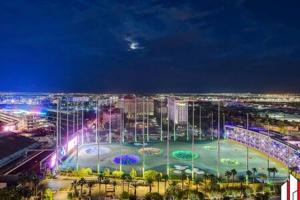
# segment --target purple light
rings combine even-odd
[[[56,160],[56,154],[53,154],[51,157],[50,164],[50,168],[53,168],[55,166]]]
[[[75,135],[75,137],[70,140],[69,139],[68,146],[67,152],[70,152],[77,144],[77,138]]]
[[[122,155],[114,157],[112,161],[115,164],[130,165],[132,165],[137,164],[140,160],[138,156],[137,155],[129,154],[124,154],[126,155]]]

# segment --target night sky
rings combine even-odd
[[[0,91],[49,91],[84,92],[300,92],[300,1],[256,0],[145,0],[4,0],[0,2]]]

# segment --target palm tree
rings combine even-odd
[[[268,173],[268,177],[270,177],[271,171],[272,173],[273,168],[267,168]]]
[[[159,173],[157,173],[155,177],[156,180],[158,185],[158,195],[159,193],[159,184],[162,178],[162,175]]]
[[[118,182],[114,181],[112,183],[114,192],[115,194],[115,191],[117,183]]]
[[[266,174],[259,174],[259,178],[262,182],[263,192],[264,194],[264,190],[265,182],[267,178]]]
[[[137,193],[137,189],[138,185],[137,181],[134,181],[132,184],[132,185],[134,188],[134,195],[136,198]]]
[[[238,172],[234,169],[231,170],[233,183],[235,182],[235,176],[237,173]]]
[[[102,171],[98,174],[97,181],[98,179],[97,183],[98,181],[99,194],[100,194],[102,179],[103,181],[104,175]]]
[[[172,181],[171,184],[170,184],[168,189],[165,193],[166,200],[167,199],[172,199],[172,200],[177,198],[178,200],[178,192],[177,183],[176,181]]]
[[[130,183],[131,183],[133,179],[132,176],[128,175],[126,178],[127,183],[128,187],[127,186],[127,191],[129,194]]]
[[[107,191],[107,186],[110,182],[111,181],[107,178],[106,177],[103,181],[103,182],[105,186],[105,195]]]
[[[153,192],[152,191],[152,189],[153,179],[149,177],[146,181],[147,181],[147,183],[149,186],[149,193]]]
[[[252,168],[253,176],[253,183],[256,177],[257,169],[256,168]]]
[[[188,182],[188,191],[191,183],[192,177],[192,176],[193,175],[189,175],[187,176]]]
[[[164,185],[164,189],[166,193],[167,184],[169,179],[169,176],[166,174],[165,174],[161,177],[164,179],[165,184]]]
[[[278,172],[277,168],[273,167],[272,169],[271,167],[271,171],[273,174],[273,180],[275,177],[276,173],[278,173]]]
[[[77,192],[77,184],[78,186],[77,180],[74,180],[71,184],[71,189],[74,189],[74,193],[76,196]]]
[[[82,193],[83,187],[86,183],[86,179],[85,178],[81,178],[78,182],[78,183],[80,186],[80,195],[82,198]]]
[[[248,171],[247,169],[246,174],[248,178],[249,179],[252,175],[252,173],[249,169]]]
[[[240,186],[241,196],[242,198],[244,188],[243,185],[244,180],[245,182],[245,177],[242,175],[238,177],[240,182]]]
[[[274,179],[277,172],[278,174],[278,172],[277,168],[273,167],[273,177]]]
[[[226,170],[225,175],[227,179],[227,189],[229,186],[229,180],[232,175],[231,171],[227,171]]]
[[[182,171],[181,176],[181,184],[183,190],[184,185],[184,181],[187,177],[184,171]]]
[[[216,190],[220,189],[218,187],[218,183],[217,185],[218,180],[216,176],[214,174],[210,174],[209,176],[210,182],[210,190]]]
[[[22,186],[22,187],[17,189],[20,190],[17,192],[21,194],[19,195],[25,198],[25,199],[29,199],[32,195],[32,191],[27,187]]]
[[[207,186],[207,180],[209,177],[209,175],[205,173],[203,176],[204,180],[204,191],[206,194]]]
[[[194,181],[194,183],[196,186],[196,191],[198,192],[199,185],[201,181],[201,179],[200,178],[196,178]]]
[[[35,174],[33,174],[31,178],[32,184],[33,182],[34,190],[34,195],[37,196],[37,190],[40,182],[40,178]]]
[[[92,187],[94,186],[95,182],[91,181],[87,182],[87,185],[89,189],[89,196],[91,199]]]
[[[122,183],[122,192],[124,192],[125,182],[126,179],[127,181],[127,174],[123,174],[121,175]]]
[[[215,181],[215,175],[213,174],[209,174],[208,177],[210,180],[210,191],[212,189],[213,185],[213,184]]]

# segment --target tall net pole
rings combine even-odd
[[[84,143],[84,103],[82,103],[81,114],[81,145],[85,144]]]
[[[134,141],[137,142],[137,97],[135,94],[135,114],[134,118],[135,116],[134,130]]]
[[[173,137],[175,143],[176,140],[176,109],[177,111],[176,106],[177,108],[175,97],[173,102],[174,102],[173,106],[174,104],[173,109]],[[179,122],[178,113],[177,114],[177,122]]]
[[[111,97],[109,97],[109,116],[110,114],[109,119],[109,143],[112,143],[112,107],[111,103],[112,105]]]
[[[142,114],[143,118],[142,116],[143,120],[143,131],[142,140],[143,144],[142,142],[143,147],[142,160],[143,158],[142,174],[144,178],[145,168],[145,149],[144,151],[145,145],[145,119],[144,115],[145,111],[145,105],[144,96],[143,98],[142,106],[143,108],[142,107],[143,116]]]
[[[66,119],[67,117],[66,121],[67,119],[67,136],[66,134],[67,140],[66,151],[68,151],[69,145],[68,147],[69,143],[69,106],[68,97],[67,99],[67,103],[66,101],[67,109],[67,114]]]
[[[169,109],[170,105],[169,98],[166,100],[168,101],[167,104],[167,117],[168,117],[167,121],[168,119],[167,124],[167,175],[170,176],[170,157],[169,153],[170,149],[170,126],[169,128],[170,124],[170,107]]]
[[[226,138],[225,129],[226,120],[225,122],[226,119],[225,118],[225,113],[223,113],[223,138]]]
[[[218,102],[218,140],[217,144],[218,142],[218,148],[217,146],[218,150],[218,154],[217,167],[217,175],[219,179],[220,177],[220,102]]]
[[[95,103],[96,104],[95,107],[96,116],[95,123],[96,127],[95,128],[95,143],[98,144],[98,118],[99,120],[98,113],[98,97]]]
[[[56,156],[55,159],[56,157],[55,162],[55,170],[58,170],[58,163],[59,147],[59,115],[60,109],[59,111],[60,105],[60,98],[57,99],[56,116],[56,153],[55,151]]]
[[[187,120],[186,129],[186,139],[188,142],[189,138],[189,102],[187,99],[186,105],[187,103],[186,108],[186,116]]]
[[[192,180],[194,180],[195,173],[194,172],[194,125],[195,127],[194,120],[194,100],[192,103]]]
[[[76,144],[77,142],[76,149],[76,169],[78,172],[79,168],[79,132],[78,134],[79,126],[79,108],[78,103],[77,101],[76,108],[76,123],[77,121],[76,126],[77,126],[76,129],[76,142],[77,140]]]
[[[122,141],[123,141],[122,137],[123,133],[122,134],[123,130],[122,131],[123,127],[123,124],[122,126],[123,120],[122,118],[123,114],[122,114],[123,112],[124,106],[122,110],[120,107],[120,126],[119,124],[120,128],[119,142],[120,148],[120,159],[121,157],[119,165],[119,171],[122,172],[123,154],[122,156]]]
[[[161,101],[163,101],[161,98],[160,105],[161,103],[160,108],[160,119],[161,117],[160,124],[161,128],[160,133],[160,140],[162,143],[163,139],[163,116],[162,112],[163,102]]]
[[[146,120],[147,124],[147,142],[149,142],[149,100],[147,96],[146,101],[146,118],[147,122]]]
[[[211,116],[211,140],[215,139],[214,138],[214,116],[212,111]]]
[[[59,116],[59,127],[58,125],[59,129],[57,130],[59,130],[58,134],[59,138],[59,147],[61,147],[62,143],[62,139],[61,135],[62,129],[61,131],[62,125],[61,127],[62,121],[61,117],[62,119],[61,111],[62,107],[61,109],[61,100],[60,98],[59,105],[59,114],[58,112]]]
[[[125,135],[124,134],[126,129],[125,124],[125,99],[123,96],[123,103],[122,118],[122,141],[124,144],[125,140]]]
[[[97,149],[97,157],[98,161],[97,166],[97,173],[100,174],[100,141],[98,128],[99,124],[99,100],[97,97],[96,106],[96,135],[97,141],[96,139]]]
[[[267,130],[268,136],[268,142],[269,144],[271,140],[270,133],[270,124],[268,120],[268,132]],[[270,152],[268,152],[267,157],[268,155],[267,160],[267,167],[269,170],[270,166]]]
[[[287,159],[288,157],[287,164],[287,168],[288,176],[289,178],[289,174],[292,169],[293,165],[292,167],[290,161],[291,155],[292,151],[291,153],[290,142],[290,137],[289,130],[285,130],[287,131],[287,140],[288,150],[288,154]],[[284,122],[286,117],[284,113]]]
[[[246,145],[247,149],[247,153],[246,158],[247,159],[246,162],[246,168],[247,166],[246,170],[249,171],[249,149],[248,145]],[[247,121],[246,124],[247,122],[246,127],[248,131],[249,129],[249,114],[247,113],[246,117],[247,115]]]
[[[202,109],[200,103],[199,104],[199,135],[200,141],[202,138]]]
[[[73,115],[72,118],[73,118],[72,125],[72,139],[76,133],[75,128],[75,122],[76,124],[75,119],[75,107],[73,102],[72,115]]]

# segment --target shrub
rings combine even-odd
[[[47,188],[46,190],[45,188],[44,194],[44,198],[42,199],[49,200],[53,200],[53,193],[51,189]]]
[[[112,172],[112,175],[117,178],[120,178],[124,173],[124,172],[117,170],[116,170]]]
[[[145,196],[145,200],[163,200],[163,196],[159,195],[161,194],[155,193],[147,193]]]
[[[120,198],[120,199],[125,200],[129,200],[130,195],[129,194],[129,193],[124,191],[121,195]]]
[[[155,180],[156,176],[158,172],[154,170],[147,170],[146,172],[145,170],[144,177],[146,180],[150,179]]]

